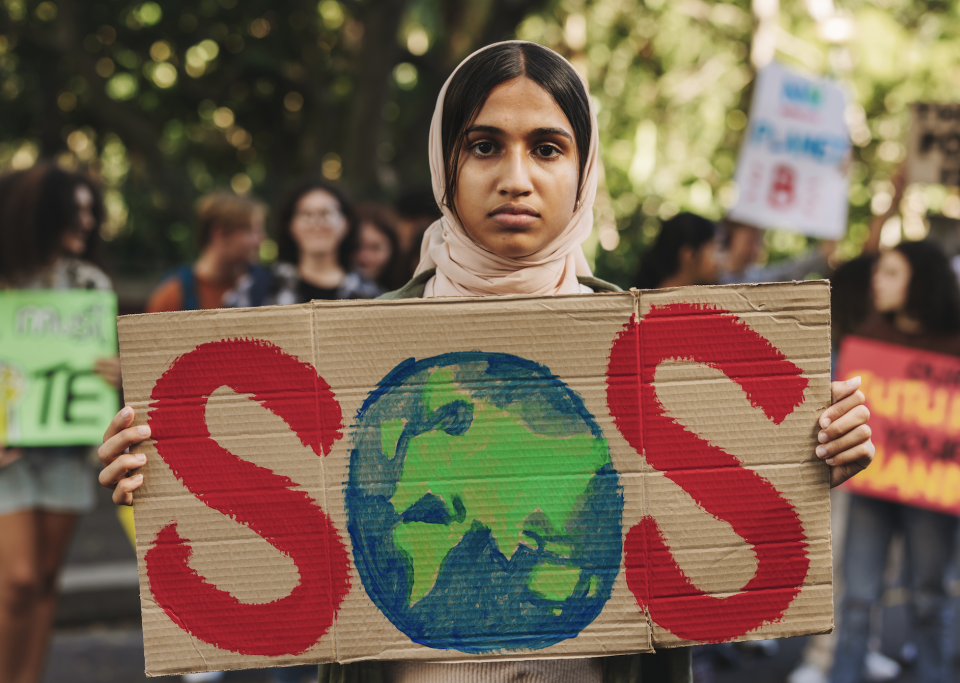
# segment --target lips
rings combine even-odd
[[[493,210],[489,215],[494,221],[506,227],[516,228],[528,226],[540,218],[540,214],[530,207],[522,204],[504,204]]]

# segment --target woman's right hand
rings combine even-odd
[[[104,434],[103,443],[98,450],[98,456],[104,467],[99,476],[99,481],[103,486],[113,489],[113,502],[118,505],[132,505],[134,491],[143,483],[143,474],[128,475],[131,471],[142,467],[146,462],[146,455],[142,453],[133,454],[128,451],[130,447],[146,440],[150,435],[150,428],[145,425],[131,427],[135,412],[132,407],[127,406],[116,415]]]

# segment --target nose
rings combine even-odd
[[[519,146],[511,146],[504,155],[501,165],[501,172],[497,189],[500,195],[506,197],[514,197],[529,196],[534,191],[529,166],[530,160],[526,150]]]

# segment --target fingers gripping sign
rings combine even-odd
[[[203,344],[176,360],[154,385],[148,431],[156,441],[157,451],[179,481],[204,504],[248,527],[296,563],[301,580],[288,596],[270,603],[247,604],[212,585],[188,566],[192,547],[178,534],[176,521],[162,528],[144,558],[153,597],[175,623],[198,639],[241,654],[275,656],[305,652],[329,630],[349,586],[347,550],[329,517],[293,480],[233,455],[211,438],[204,416],[208,397],[222,385],[252,396],[265,408],[283,419],[304,445],[323,457],[341,436],[342,423],[340,407],[327,384],[312,367],[263,340],[227,340]],[[132,411],[126,418],[121,414],[110,428],[100,454],[105,466],[100,482],[116,485],[115,501],[125,502],[138,483],[123,484],[125,471],[143,463],[120,451],[145,436],[135,428],[123,428],[132,418]]]
[[[98,456],[104,468],[99,475],[100,484],[113,490],[113,503],[120,505],[132,505],[134,491],[142,484],[143,475],[138,473],[130,474],[146,464],[146,455],[142,453],[130,454],[130,447],[143,442],[150,436],[150,428],[145,425],[131,427],[135,414],[134,409],[128,406],[122,409],[113,419],[104,434],[103,443],[98,450]]]
[[[863,392],[859,390],[861,378],[855,377],[849,380],[831,383],[833,403],[820,417],[819,424],[821,430],[818,435],[819,446],[815,449],[817,456],[831,466],[831,487],[836,487],[868,466],[872,461],[876,451],[871,440],[871,430],[867,423],[870,416]]]

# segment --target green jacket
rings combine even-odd
[[[650,655],[627,655],[602,658],[604,683],[692,683],[690,647],[664,649]],[[359,662],[351,664],[321,664],[319,668],[319,683],[384,683],[385,679],[382,662]],[[431,269],[420,274],[398,290],[387,293],[377,298],[386,300],[416,298],[422,298],[427,281],[436,273]],[[617,292],[622,290],[615,285],[593,277],[577,277],[580,283],[589,287],[595,292]]]

